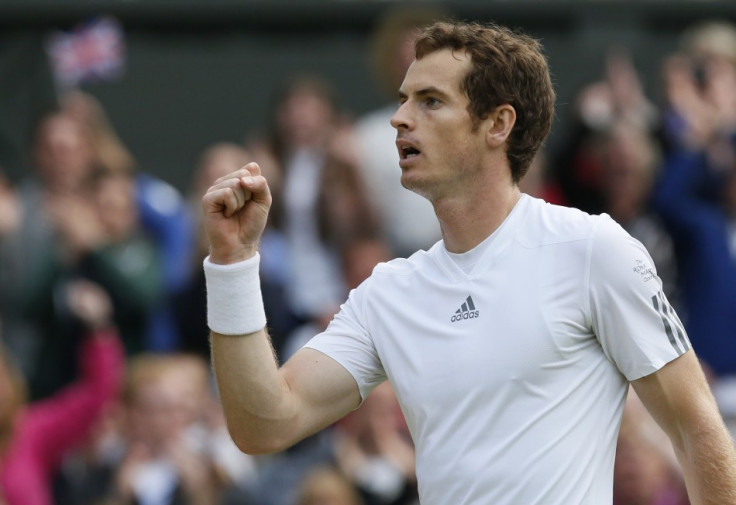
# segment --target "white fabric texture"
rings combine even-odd
[[[607,216],[592,216],[524,195],[500,228],[471,254],[476,264],[459,267],[440,241],[428,251],[377,266],[371,277],[353,292],[329,327],[306,345],[335,359],[353,375],[364,398],[386,378],[392,382],[416,446],[420,500],[423,505],[535,505],[602,505],[612,503],[613,464],[618,431],[629,380],[649,374],[684,353],[690,343],[664,296],[653,264],[643,247]]]
[[[207,298],[207,316],[209,328],[214,332],[225,335],[246,335],[263,329],[266,324],[266,318],[260,286],[259,271],[260,256],[258,252],[254,257],[244,261],[227,265],[213,264],[207,256],[203,263],[206,280]]]

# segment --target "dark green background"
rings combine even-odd
[[[29,128],[36,114],[54,101],[54,90],[42,45],[52,29],[68,29],[96,14],[113,14],[124,25],[127,41],[127,72],[121,80],[84,87],[102,101],[118,131],[143,168],[186,190],[196,156],[206,145],[219,140],[241,141],[248,132],[264,127],[274,89],[288,76],[305,72],[321,74],[336,86],[341,104],[355,116],[387,101],[377,88],[368,63],[368,45],[372,29],[383,12],[395,3],[357,0],[248,1],[222,0],[210,1],[140,0],[82,1],[0,0],[0,164],[14,181],[28,172],[27,147]],[[582,85],[600,77],[607,49],[614,45],[630,49],[651,97],[659,97],[659,66],[663,56],[675,50],[682,30],[696,21],[710,19],[736,20],[736,4],[732,1],[467,1],[416,3],[441,6],[456,17],[481,21],[490,20],[523,28],[542,39],[548,54],[559,96],[557,120],[547,147],[554,149],[564,135],[575,93]]]

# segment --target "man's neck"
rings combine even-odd
[[[439,221],[445,246],[448,251],[455,253],[467,252],[476,246],[498,229],[511,212],[522,195],[518,185],[509,182],[480,187],[465,195],[461,195],[456,198],[447,198],[433,202],[435,211]]]

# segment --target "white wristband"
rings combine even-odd
[[[213,264],[207,256],[203,263],[206,281],[207,297],[207,316],[209,328],[214,332],[225,335],[243,335],[253,333],[264,328],[266,324],[266,317],[260,288],[259,269],[260,256],[258,253],[253,257],[241,262],[225,265]]]

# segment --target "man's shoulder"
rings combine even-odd
[[[532,197],[529,210],[525,224],[517,235],[517,240],[523,244],[530,246],[550,245],[556,243],[580,241],[586,240],[592,237],[601,222],[611,220],[607,214],[593,215],[576,208],[552,204]]]

